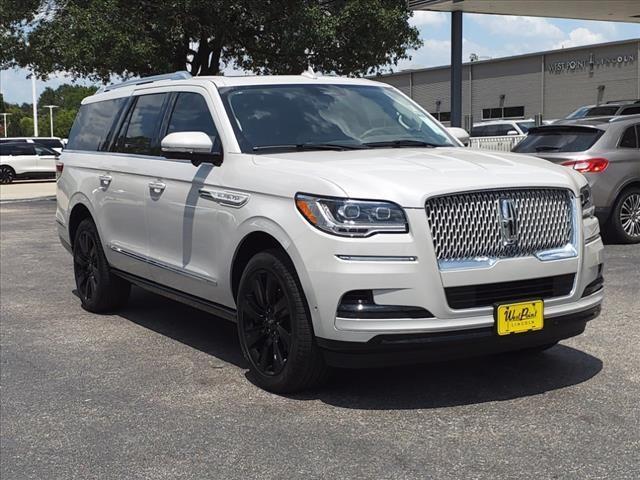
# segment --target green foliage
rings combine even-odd
[[[39,110],[38,116],[39,136],[50,136],[50,123],[49,110],[43,105],[55,105],[59,107],[53,109],[54,129],[54,136],[63,138],[67,137],[83,98],[92,94],[96,91],[96,87],[68,85],[62,85],[56,89],[46,88],[39,98],[38,102]],[[5,103],[0,96],[0,111],[12,114],[7,117],[7,136],[33,136],[32,104],[24,104],[20,105]],[[4,136],[3,124],[0,120],[0,136]]]
[[[299,74],[310,66],[315,70],[344,75],[358,75],[379,72],[407,57],[406,50],[420,46],[418,31],[408,24],[409,13],[404,0],[169,0],[162,1],[98,0],[28,0],[7,20],[10,27],[0,29],[0,50],[7,45],[0,59],[5,64],[30,65],[41,78],[55,71],[66,71],[77,77],[84,77],[107,82],[113,74],[125,77],[188,69],[194,74],[218,74],[228,64],[258,73]],[[6,4],[21,3],[21,0],[0,0]]]

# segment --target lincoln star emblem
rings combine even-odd
[[[503,244],[504,246],[514,245],[518,239],[517,215],[514,203],[512,199],[499,199],[499,207],[501,231]]]

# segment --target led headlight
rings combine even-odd
[[[580,199],[582,208],[583,218],[593,217],[595,213],[595,207],[590,186],[588,184],[581,188],[580,193]]]
[[[297,208],[307,221],[319,229],[331,234],[348,237],[366,237],[378,233],[408,233],[408,226],[405,214],[401,207],[393,203],[381,201],[370,201],[325,197],[319,197],[303,194],[297,194],[295,199]]]

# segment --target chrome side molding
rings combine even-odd
[[[153,266],[167,270],[187,277],[206,282],[214,286],[217,286],[217,280],[209,276],[191,271],[184,268],[178,267],[133,251],[127,249],[120,246],[114,242],[109,243],[109,249],[118,253]]]

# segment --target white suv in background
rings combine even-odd
[[[535,122],[532,118],[527,120],[498,120],[475,123],[469,136],[474,137],[498,136],[519,135],[526,135],[529,129],[535,127]]]
[[[388,365],[512,350],[543,349],[583,331],[587,322],[598,315],[602,298],[603,248],[587,182],[579,173],[529,156],[468,150],[417,104],[389,85],[361,79],[303,76],[199,77],[178,73],[114,85],[84,100],[59,163],[57,221],[62,244],[73,254],[75,277],[83,307],[92,312],[111,311],[126,304],[131,283],[237,322],[240,343],[255,383],[271,391],[290,392],[318,384],[330,367]]]

